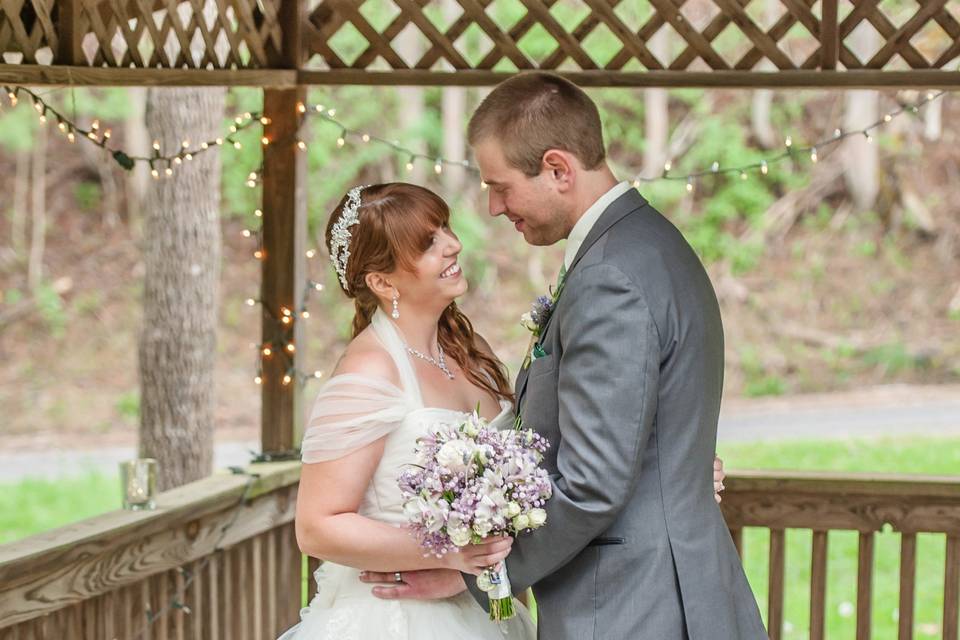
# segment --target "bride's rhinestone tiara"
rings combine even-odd
[[[369,185],[360,185],[349,190],[347,194],[347,201],[343,208],[341,215],[332,228],[329,251],[331,260],[344,290],[349,290],[346,274],[347,263],[350,256],[349,246],[351,238],[349,227],[359,223],[358,210],[361,204],[361,191]]]

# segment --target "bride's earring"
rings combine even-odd
[[[392,300],[392,311],[391,315],[394,320],[399,319],[400,315],[399,311],[398,306],[399,297],[397,292],[395,290]]]

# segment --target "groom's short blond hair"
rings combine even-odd
[[[471,118],[468,128],[468,141],[472,146],[485,139],[495,139],[500,145],[508,163],[531,177],[540,174],[543,154],[550,149],[560,149],[573,154],[587,170],[596,169],[606,157],[598,108],[588,95],[574,83],[554,74],[543,72],[528,72],[518,74],[497,85],[482,102]]]

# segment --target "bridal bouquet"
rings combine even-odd
[[[539,466],[548,445],[546,440],[530,430],[515,429],[499,430],[490,426],[475,412],[461,422],[437,424],[428,435],[418,439],[416,448],[417,462],[412,468],[402,471],[398,481],[404,501],[404,509],[412,529],[427,552],[439,556],[493,535],[513,535],[542,526],[546,522],[545,501],[551,496],[552,488],[547,472]],[[515,616],[510,585],[505,566],[487,568],[478,578],[478,586],[489,594],[491,620],[505,620]]]

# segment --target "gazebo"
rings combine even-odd
[[[294,140],[308,86],[345,84],[488,86],[525,69],[554,69],[583,86],[791,88],[954,88],[960,86],[960,72],[944,69],[960,56],[960,24],[945,0],[922,0],[909,20],[895,26],[877,0],[779,0],[777,17],[764,27],[751,0],[651,0],[643,5],[639,22],[630,23],[619,12],[622,0],[513,0],[521,17],[505,25],[491,17],[490,9],[502,0],[456,0],[455,18],[441,21],[431,0],[38,0],[0,0],[0,85],[141,86],[255,86],[263,89],[266,138],[278,142],[263,146],[263,248],[261,299],[265,311],[292,308],[305,285],[306,163]],[[251,465],[244,474],[216,475],[162,494],[155,512],[112,512],[0,548],[0,638],[97,638],[272,638],[295,622],[316,561],[299,554],[293,524],[299,462],[270,462]],[[859,532],[855,637],[870,638],[875,534],[889,527],[900,533],[899,639],[913,638],[917,534],[946,534],[942,638],[957,640],[960,599],[960,477],[867,476],[753,472],[730,476],[722,507],[738,549],[746,526],[770,530],[767,610],[770,638],[781,638],[783,624],[786,529],[811,529],[810,638],[824,638],[829,530]],[[282,385],[280,363],[264,362],[261,432],[264,453],[295,449],[301,408],[297,385]],[[865,61],[848,46],[852,33],[866,24],[883,38],[879,49]],[[926,28],[942,29],[952,43],[932,58],[912,42]],[[427,45],[413,64],[398,53],[393,39],[412,28]],[[523,37],[535,28],[555,40],[554,50],[536,58],[523,49]],[[359,34],[367,44],[351,61],[339,52],[334,39],[343,28]],[[647,44],[662,29],[683,45],[669,60],[655,54]],[[586,42],[595,32],[616,42],[618,53],[598,62]],[[468,31],[487,43],[487,53],[467,58],[458,44]],[[581,17],[567,25],[551,10],[558,4],[577,5]],[[733,33],[740,45],[734,57],[720,52],[714,42]],[[685,11],[696,4],[709,18],[696,27]],[[383,28],[372,27],[370,10],[391,13]],[[797,46],[783,47],[783,39],[793,33]]]

